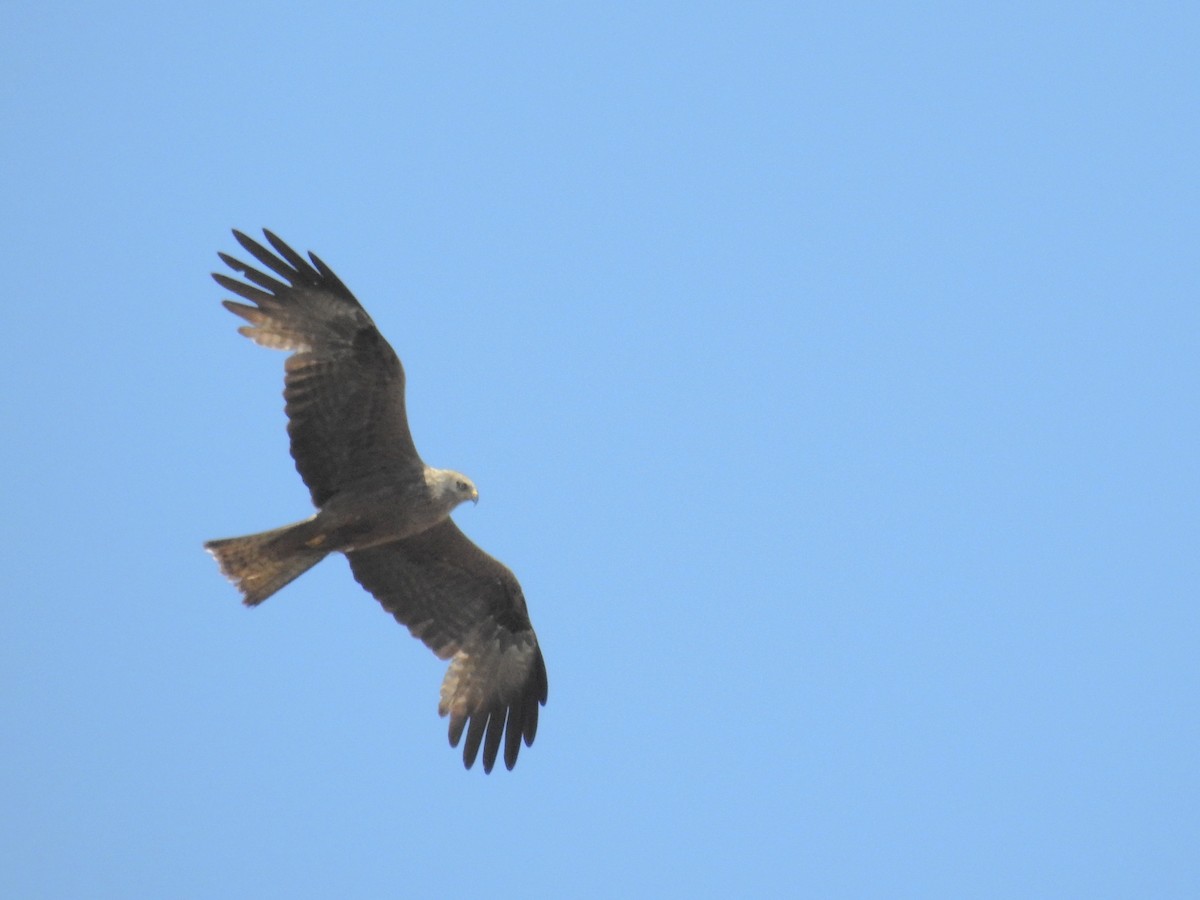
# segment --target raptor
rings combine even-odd
[[[239,332],[264,347],[287,351],[284,397],[292,457],[318,511],[306,520],[266,532],[206,542],[205,546],[251,607],[259,604],[332,553],[344,553],[359,584],[440,658],[451,661],[441,687],[439,714],[449,717],[450,746],[463,745],[463,763],[470,769],[482,748],[483,770],[491,772],[502,745],[505,767],[513,769],[522,743],[531,746],[549,689],[545,665],[519,583],[511,571],[472,542],[449,517],[457,505],[480,496],[473,482],[459,472],[427,466],[417,452],[406,417],[404,368],[357,299],[327,265],[310,252],[306,258],[264,229],[269,248],[235,229],[234,238],[262,269],[220,252],[220,259],[243,280],[214,272],[216,283],[248,303],[225,300],[223,306],[247,322]]]

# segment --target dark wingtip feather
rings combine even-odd
[[[449,729],[449,742],[451,747],[457,747],[461,738],[467,719],[465,716],[456,715],[451,717]]]
[[[541,705],[545,705],[548,699],[548,677],[545,665],[544,659],[539,648],[536,658],[536,675],[539,687],[539,692],[538,699]]]
[[[530,692],[526,698],[526,709],[524,717],[524,739],[526,746],[531,746],[537,732],[539,713],[539,705],[544,706],[548,698],[548,678],[543,657],[539,650],[537,654],[534,675],[536,687],[536,692]]]
[[[238,243],[261,263],[291,283],[293,283],[301,277],[300,271],[290,267],[282,260],[278,258],[265,247],[253,239],[234,228],[233,234]],[[264,229],[264,234],[271,234]]]
[[[484,747],[484,769],[486,773],[490,773],[494,765],[505,729],[505,709],[491,712],[489,718]]]
[[[308,255],[312,263],[321,274],[327,278],[331,278],[336,280],[336,276],[327,264],[326,264],[313,252],[309,250]]]
[[[270,255],[266,248],[248,235],[236,229],[232,229],[232,233],[238,243],[246,250],[257,257],[261,254],[265,254]]]
[[[538,706],[534,703],[530,703],[528,712],[525,718],[523,733],[523,738],[526,746],[531,746],[536,736],[538,724]]]
[[[315,281],[319,279],[318,273],[304,258],[286,243],[269,230],[264,228],[263,232],[268,241],[278,254],[284,258],[292,267],[308,281]]]
[[[331,286],[343,293],[347,297],[353,299],[353,296],[341,280],[326,263],[325,263],[313,252],[309,251],[309,256],[320,275]]]
[[[246,268],[246,264],[223,252],[218,251],[218,258],[230,268],[236,271],[242,271]]]
[[[488,720],[487,716],[475,715],[471,717],[464,746],[463,755],[465,767],[469,769],[475,762],[485,731]]]
[[[509,709],[507,727],[505,738],[504,760],[507,769],[511,771],[515,764],[519,753],[524,726],[525,708],[520,705],[514,705]]]
[[[214,280],[223,288],[243,298],[261,305],[265,302],[269,302],[273,299],[272,295],[255,287],[236,280],[221,273],[211,273]]]

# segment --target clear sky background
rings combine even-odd
[[[1200,891],[1199,433],[1200,11],[1183,4],[234,4],[7,3],[0,39],[0,259],[3,263],[0,453],[6,475],[0,635],[0,894],[11,897],[428,896],[1197,896]],[[465,771],[435,707],[443,667],[331,559],[255,611],[243,609],[200,543],[305,517],[308,498],[288,456],[281,397],[283,357],[243,340],[208,274],[236,246],[228,230],[266,227],[328,261],[365,305],[407,365],[412,428],[426,460],[471,474],[483,498],[455,519],[521,577],[550,672],[539,737],[512,772]]]

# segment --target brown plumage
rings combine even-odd
[[[241,592],[246,605],[257,605],[333,552],[344,552],[359,583],[440,658],[452,660],[442,685],[439,713],[450,718],[450,744],[457,747],[465,731],[464,764],[470,769],[482,746],[484,771],[490,772],[503,742],[505,766],[514,767],[522,741],[530,746],[536,733],[539,708],[547,700],[547,675],[519,583],[509,569],[473,544],[448,517],[456,505],[479,497],[471,480],[458,473],[426,466],[416,451],[406,418],[404,371],[399,359],[360,304],[331,270],[311,252],[307,260],[265,229],[272,251],[238,231],[232,232],[243,248],[273,274],[268,274],[223,253],[218,256],[246,282],[214,272],[218,284],[254,305],[225,300],[225,307],[250,323],[238,330],[259,344],[292,352],[285,364],[285,396],[292,457],[318,511],[308,520],[259,534],[207,542],[205,546]]]

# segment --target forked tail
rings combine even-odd
[[[205,542],[205,548],[217,561],[223,574],[233,582],[242,594],[244,603],[251,606],[259,604],[322,560],[330,551],[321,548],[323,536],[315,526],[313,518],[299,523],[268,531],[240,537]]]

